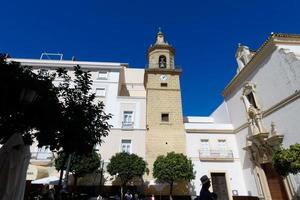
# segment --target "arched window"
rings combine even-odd
[[[162,56],[159,56],[159,63],[158,61],[159,65],[159,68],[166,68],[166,57],[164,55],[160,55]]]

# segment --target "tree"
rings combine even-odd
[[[75,189],[77,185],[77,181],[79,177],[83,177],[88,174],[95,172],[100,166],[100,158],[96,152],[95,151],[95,150],[91,152],[93,153],[78,155],[73,155],[70,164],[70,172],[73,174],[74,178],[74,183]],[[55,160],[55,168],[58,170],[63,169],[61,168],[66,169],[66,167],[64,162],[66,155],[62,152],[58,152],[58,156]]]
[[[123,199],[123,190],[127,183],[134,178],[137,177],[141,178],[144,174],[146,170],[146,163],[143,159],[135,154],[131,154],[124,152],[123,152],[115,154],[110,160],[110,162],[107,166],[107,171],[113,176],[115,175],[120,179],[121,183],[121,199]]]
[[[154,178],[156,178],[158,182],[164,183],[168,183],[170,186],[170,199],[172,199],[172,195],[174,182],[181,181],[190,181],[190,180],[195,178],[195,174],[193,170],[193,165],[191,160],[189,159],[184,155],[180,153],[180,154],[173,152],[169,152],[166,156],[162,155],[158,156],[154,163],[153,168],[153,174]]]
[[[29,66],[21,66],[20,63],[14,62],[7,62],[6,57],[2,54],[0,54],[0,88],[1,92],[0,103],[0,143],[5,143],[8,139],[11,136],[15,133],[20,133],[23,137],[25,144],[30,145],[35,137],[40,145],[38,146],[48,145],[52,142],[51,138],[58,132],[58,127],[56,125],[60,118],[61,109],[57,95],[57,90],[52,83],[53,77],[51,76],[43,76],[40,74],[34,74]]]
[[[296,174],[300,172],[300,145],[299,143],[295,143],[297,144],[292,145],[288,148],[281,148],[274,153],[272,161],[273,161],[273,165],[275,169],[279,174],[283,176],[287,176],[289,173]]]
[[[60,105],[57,96],[57,91],[52,82],[52,77],[39,74],[35,74],[30,67],[22,66],[20,63],[8,61],[6,56],[0,54],[0,130],[0,143],[4,144],[15,134],[19,134],[26,148],[19,147],[14,149],[13,151],[20,151],[16,154],[29,152],[28,146],[31,145],[35,138],[38,142],[38,146],[49,145],[52,141],[50,138],[59,131],[56,125],[60,117]],[[15,187],[14,183],[25,183],[25,176],[29,162],[22,162],[21,170],[17,171],[9,176],[0,177],[3,187],[0,188],[7,193],[3,195],[7,198],[13,198],[15,194],[23,196],[24,190],[23,186],[19,185],[18,190],[12,190],[8,189]],[[0,164],[2,172],[6,174],[6,169],[11,169],[11,160],[2,159]],[[10,155],[7,159],[11,159]]]
[[[102,142],[102,138],[108,135],[111,127],[107,121],[111,118],[111,114],[106,114],[104,111],[104,105],[102,101],[97,102],[96,99],[95,94],[91,92],[92,81],[90,72],[82,70],[80,66],[74,66],[74,72],[75,78],[73,81],[65,69],[61,69],[57,70],[58,76],[64,80],[58,85],[59,94],[58,96],[61,100],[62,108],[62,115],[63,117],[60,128],[60,132],[56,148],[58,150],[63,150],[66,155],[69,155],[73,153],[82,154],[91,152],[96,144],[100,144]]]
[[[96,144],[101,144],[102,138],[108,135],[111,127],[107,121],[111,118],[111,114],[106,114],[104,111],[104,105],[102,101],[97,102],[95,98],[95,94],[91,92],[92,81],[90,72],[82,70],[79,66],[74,66],[74,72],[75,78],[73,81],[66,70],[61,68],[57,70],[58,76],[64,80],[59,84],[58,89],[59,93],[58,96],[61,100],[62,110],[62,118],[60,122],[59,133],[56,138],[56,142],[52,143],[56,145],[51,148],[65,152],[64,163],[70,163],[72,153],[73,154],[78,155],[90,153]],[[65,184],[67,182],[68,169],[67,167]],[[61,178],[62,176],[62,169],[61,171]]]

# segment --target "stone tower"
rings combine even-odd
[[[151,45],[147,53],[149,67],[145,71],[145,84],[147,95],[147,122],[146,145],[146,158],[150,172],[147,178],[148,180],[152,180],[153,164],[158,155],[165,155],[169,152],[181,153],[185,154],[185,135],[182,112],[182,106],[180,84],[180,79],[181,69],[176,69],[174,61],[175,49],[164,40],[164,34],[159,30],[155,44]]]

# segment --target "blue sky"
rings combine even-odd
[[[64,59],[70,59],[74,55],[78,60],[124,62],[133,67],[143,68],[147,65],[146,51],[150,44],[154,42],[158,27],[162,27],[166,40],[176,48],[176,65],[181,66],[183,70],[181,82],[184,115],[209,115],[222,101],[221,93],[236,72],[235,51],[239,42],[248,46],[252,49],[257,49],[267,38],[271,32],[294,33],[300,33],[300,17],[299,13],[300,1],[294,0],[274,1],[254,0],[249,1],[233,0],[206,1],[194,0],[154,0],[150,1],[142,0],[88,0],[82,1],[76,0],[68,1],[58,0],[46,1],[17,1],[11,0],[1,2],[0,52],[6,52],[17,58],[38,58],[42,52],[59,52],[64,54]]]

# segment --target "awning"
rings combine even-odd
[[[59,181],[59,178],[54,176],[49,176],[51,177],[48,177],[40,179],[35,180],[30,183],[32,184],[36,184],[51,185],[58,185]]]

